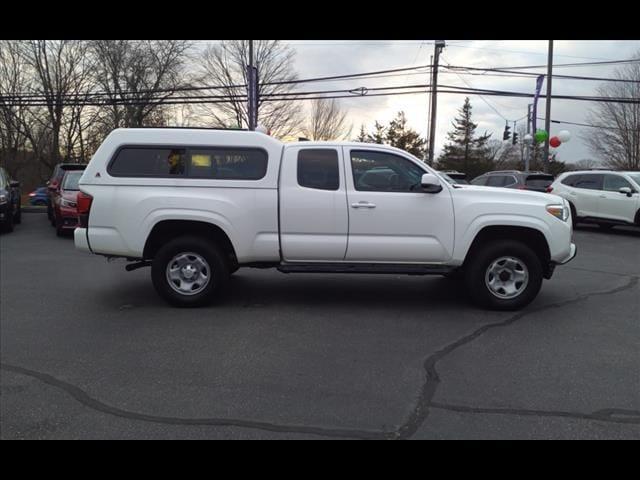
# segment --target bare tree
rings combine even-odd
[[[105,132],[120,127],[133,127],[161,125],[167,122],[163,102],[189,82],[184,70],[188,50],[192,47],[192,42],[180,40],[99,40],[91,42],[92,49],[96,63],[95,72],[98,84],[104,93],[103,97],[108,105],[99,119]]]
[[[573,163],[567,164],[567,167],[573,170],[585,170],[600,166],[600,164],[596,159],[585,158],[587,159],[582,159]]]
[[[13,103],[15,99],[14,95],[18,92],[23,92],[29,89],[28,68],[20,52],[19,42],[2,40],[0,44],[0,165],[5,167],[14,178],[20,166],[17,162],[20,152],[25,150],[28,139],[22,127],[28,114],[26,106]]]
[[[600,126],[591,130],[582,136],[593,154],[609,167],[627,170],[640,170],[640,103],[624,103],[602,102],[592,109],[587,117],[589,123]],[[600,95],[609,98],[628,98],[640,101],[640,63],[630,63],[616,70],[614,77],[620,79],[632,80],[634,82],[613,82],[604,84],[597,89]],[[640,50],[635,56],[640,59]]]
[[[291,82],[297,78],[293,69],[294,51],[288,46],[276,40],[254,40],[254,61],[258,71],[259,112],[258,121],[270,130],[275,137],[285,137],[299,132],[301,108],[298,102],[287,100],[274,101],[267,96],[286,97],[293,99],[294,84],[281,82]],[[201,64],[200,84],[223,87],[215,90],[215,94],[228,97],[224,102],[207,105],[202,110],[202,114],[210,118],[209,123],[215,126],[227,126],[240,127],[248,125],[246,90],[246,69],[249,53],[249,42],[245,40],[231,40],[207,47],[203,53]]]
[[[346,119],[348,112],[340,107],[340,103],[335,99],[312,99],[311,112],[308,122],[303,129],[304,136],[312,140],[336,140],[348,138],[351,134],[352,130],[352,125],[347,126]]]
[[[33,92],[41,97],[44,107],[31,107],[30,111],[35,121],[27,135],[31,137],[32,146],[37,149],[36,133],[46,129],[49,142],[46,154],[41,156],[40,160],[50,167],[71,155],[79,136],[82,106],[78,105],[68,106],[72,98],[90,87],[92,70],[86,42],[71,40],[50,41],[45,39],[21,42],[22,50],[25,59],[34,72]]]

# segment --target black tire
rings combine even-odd
[[[4,221],[0,226],[0,227],[2,231],[8,233],[13,232],[14,228],[13,215],[7,214]]]
[[[576,210],[573,204],[569,202],[570,210],[571,211],[572,225],[573,229],[575,229],[577,225],[577,215]]]
[[[443,274],[443,277],[449,280],[457,282],[463,280],[465,277],[464,271],[462,268],[458,268],[450,272]]]
[[[230,275],[228,265],[220,248],[210,240],[195,236],[188,235],[173,239],[160,248],[153,259],[151,273],[153,285],[159,295],[170,304],[177,307],[197,307],[206,305],[221,298],[223,292],[228,284]],[[181,294],[171,286],[166,274],[166,269],[175,256],[187,252],[191,252],[203,257],[209,267],[208,274],[210,278],[206,286],[196,294]]]
[[[46,203],[47,207],[47,217],[50,222],[53,222],[53,210],[49,202]],[[53,226],[53,223],[52,224]]]
[[[501,240],[482,245],[474,251],[465,269],[465,282],[470,295],[474,302],[483,307],[496,310],[517,310],[523,308],[535,299],[541,287],[543,278],[543,272],[540,260],[533,250],[523,243],[512,240]],[[500,298],[490,290],[485,280],[485,276],[491,264],[495,261],[504,256],[514,257],[525,265],[528,272],[528,283],[518,295],[512,298]]]
[[[54,220],[54,225],[56,230],[56,234],[59,238],[60,237],[64,236],[64,231],[62,227],[62,219],[58,220]]]

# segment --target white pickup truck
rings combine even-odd
[[[99,255],[128,258],[127,270],[150,265],[153,284],[161,296],[175,306],[200,306],[222,296],[230,275],[240,267],[273,267],[285,273],[350,273],[435,274],[458,277],[473,300],[486,308],[519,309],[535,299],[544,278],[551,278],[555,265],[566,263],[575,256],[569,205],[562,198],[549,194],[496,188],[452,185],[423,162],[404,151],[384,145],[342,142],[311,142],[283,143],[263,133],[238,130],[144,128],[115,130],[104,140],[81,177],[78,204],[80,223],[74,234],[76,247]]]

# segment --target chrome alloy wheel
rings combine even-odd
[[[166,270],[166,279],[173,290],[182,295],[194,295],[200,292],[209,284],[211,277],[211,270],[208,263],[201,255],[191,252],[176,254],[167,265]]]
[[[509,256],[505,256],[499,258],[491,263],[486,271],[485,278],[485,283],[490,292],[495,296],[501,299],[511,299],[517,297],[526,289],[529,279],[529,272],[524,262],[517,258]]]

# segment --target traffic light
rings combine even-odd
[[[507,125],[506,124],[503,136],[503,140],[505,141],[510,139],[511,137],[510,131],[510,127]]]
[[[518,143],[518,133],[514,131],[512,140],[512,144],[515,145]]]

